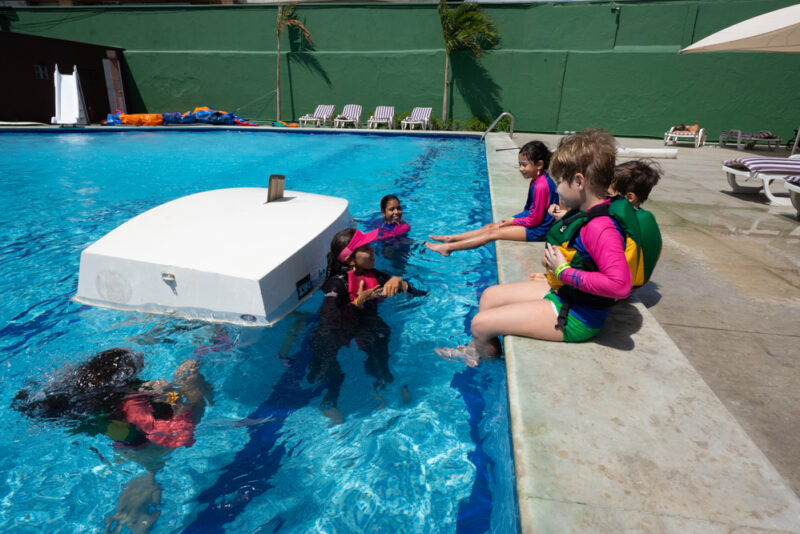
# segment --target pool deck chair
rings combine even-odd
[[[792,204],[797,212],[796,218],[800,221],[800,177],[796,176],[788,177],[784,182],[785,188],[789,191],[790,195],[790,199]]]
[[[722,168],[725,172],[729,183],[734,192],[743,193],[757,193],[763,189],[765,195],[772,205],[789,205],[789,199],[775,197],[770,190],[770,184],[774,181],[784,181],[800,177],[800,154],[786,158],[750,157],[733,159],[724,161]],[[737,181],[737,176],[747,181],[762,181],[759,186],[742,186]]]
[[[298,119],[298,123],[300,127],[311,125],[315,127],[324,126],[327,124],[331,124],[334,112],[335,105],[318,105],[313,114],[308,114],[303,116]]]
[[[368,119],[368,128],[373,128],[377,129],[379,125],[384,124],[387,128],[394,129],[395,127],[394,119],[395,111],[393,106],[377,106],[372,117]]]
[[[333,123],[334,128],[344,127],[348,124],[352,124],[356,128],[361,128],[361,122],[362,107],[361,105],[349,104],[344,107],[341,114],[335,117]]]
[[[411,129],[418,125],[422,130],[430,130],[432,127],[430,119],[432,108],[428,107],[421,108],[419,107],[415,107],[410,116],[401,121],[401,129],[405,130],[406,128]]]
[[[87,115],[85,102],[83,96],[79,77],[77,67],[73,65],[73,73],[70,75],[61,74],[56,63],[54,74],[55,98],[55,116],[51,118],[51,124],[66,125],[89,125]]]
[[[673,126],[669,131],[664,134],[664,144],[666,145],[670,144],[674,145],[678,142],[690,142],[694,144],[695,148],[698,148],[704,145],[706,140],[706,133],[704,128],[700,128],[698,132],[692,132],[681,130],[676,130]]]
[[[781,144],[781,138],[767,130],[762,130],[757,133],[747,132],[735,129],[734,130],[722,131],[719,137],[719,145],[724,146],[729,142],[736,141],[737,149],[742,150],[746,148],[750,149],[761,143],[766,144],[769,149],[774,151]]]

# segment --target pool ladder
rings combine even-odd
[[[513,139],[514,125],[515,117],[509,112],[503,112],[497,117],[489,127],[483,134],[481,138],[481,142],[483,142],[486,136],[497,124],[504,116],[510,117],[510,124],[509,137]]]

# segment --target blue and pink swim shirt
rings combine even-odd
[[[526,237],[528,241],[543,240],[547,232],[554,223],[556,219],[547,212],[549,205],[558,203],[558,196],[556,192],[556,185],[546,172],[531,181],[525,205],[523,211],[515,215],[512,225],[527,227]]]
[[[378,227],[379,232],[377,240],[380,241],[401,237],[407,234],[410,230],[410,225],[404,221],[397,224],[392,224],[385,222]]]

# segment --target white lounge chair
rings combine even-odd
[[[743,193],[757,193],[763,189],[765,195],[772,205],[789,205],[789,199],[775,197],[770,190],[770,184],[774,181],[783,181],[800,177],[800,154],[785,158],[751,157],[733,159],[725,161],[722,168],[726,173],[727,179],[734,192]],[[747,181],[762,182],[757,186],[742,186],[737,181],[737,177]]]
[[[674,145],[678,142],[690,142],[694,144],[695,148],[697,148],[704,145],[706,140],[706,133],[704,128],[700,128],[698,132],[693,132],[682,130],[676,130],[673,126],[669,131],[664,134],[664,144],[666,145],[670,144]]]
[[[787,177],[784,183],[784,187],[789,191],[790,195],[790,199],[792,204],[797,211],[797,217],[800,221],[800,176],[793,176],[791,177]]]
[[[733,129],[735,130],[724,131],[720,132],[719,141],[719,146],[724,146],[735,139],[738,150],[751,149],[760,143],[766,143],[769,149],[774,151],[781,143],[780,137],[767,130],[763,130],[756,133]]]
[[[380,124],[384,124],[388,128],[395,129],[394,117],[395,111],[393,106],[377,106],[372,117],[368,119],[368,128],[377,128]]]
[[[347,124],[351,124],[356,128],[361,128],[361,122],[362,106],[360,105],[349,104],[345,106],[340,114],[334,118],[333,126],[336,128],[340,127],[344,128]]]
[[[331,123],[334,113],[335,105],[318,105],[313,114],[306,114],[298,119],[298,123],[300,127],[307,126],[310,124],[315,127],[320,126],[324,126]]]
[[[401,121],[401,129],[414,129],[414,127],[418,125],[421,129],[426,130],[432,129],[430,118],[432,110],[432,108],[430,107],[419,108],[421,107],[415,107],[410,116]]]

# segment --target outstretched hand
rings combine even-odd
[[[381,297],[382,287],[378,286],[369,289],[365,289],[365,282],[362,280],[359,285],[358,293],[356,297],[353,301],[353,304],[359,307],[368,301]]]
[[[512,225],[514,220],[515,219],[512,218],[508,219],[503,219],[498,223],[498,227],[500,228]]]
[[[387,297],[391,297],[395,295],[400,291],[407,291],[408,284],[399,277],[395,276],[389,279],[384,285],[383,288],[382,295]]]

